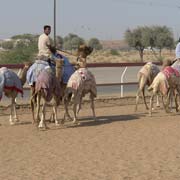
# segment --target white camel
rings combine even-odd
[[[153,100],[154,96],[158,94],[159,92],[162,96],[162,99],[164,107],[166,112],[169,112],[169,108],[170,98],[173,92],[176,90],[177,93],[180,94],[180,77],[179,72],[170,66],[167,66],[160,72],[158,74],[154,79],[152,83],[148,89],[148,90],[153,92],[152,93],[150,100],[150,106],[149,113],[150,117],[152,114]],[[175,98],[176,107],[176,111],[178,110],[177,103],[177,98]],[[164,97],[166,101],[164,104],[163,97]]]
[[[139,71],[138,74],[138,89],[136,97],[136,102],[135,111],[137,111],[137,108],[140,94],[142,93],[142,95],[146,109],[148,109],[148,106],[146,100],[145,93],[145,89],[146,85],[149,86],[150,86],[150,85],[153,81],[156,76],[160,71],[157,65],[156,65],[151,62],[146,63]],[[157,105],[156,105],[158,108],[159,104],[159,99],[157,95]]]
[[[0,91],[1,97],[2,99],[2,94],[4,91],[5,96],[9,98],[11,98],[11,103],[10,107],[11,107],[10,117],[9,119],[10,125],[14,125],[15,123],[19,121],[18,116],[16,110],[16,105],[15,100],[19,92],[22,96],[23,94],[23,86],[25,83],[26,75],[27,71],[31,64],[32,63],[25,63],[24,67],[23,67],[18,76],[16,73],[9,69],[5,67],[0,68]]]
[[[81,107],[82,99],[85,95],[89,93],[90,94],[91,106],[94,120],[96,120],[95,110],[94,103],[94,99],[97,95],[96,82],[94,76],[88,69],[83,67],[82,69],[81,67],[73,73],[68,82],[67,86],[65,90],[64,100],[65,106],[65,111],[64,120],[67,117],[71,119],[70,115],[68,111],[68,107],[70,100],[71,102],[71,97],[73,97],[73,113],[74,111],[73,123],[77,123],[77,113],[80,111]],[[81,62],[85,62],[86,61],[81,59]]]

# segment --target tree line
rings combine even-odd
[[[34,59],[38,52],[38,39],[39,35],[28,34],[25,34],[21,35],[17,35],[12,37],[7,41],[2,41],[0,45],[5,51],[0,52],[0,62],[3,63],[21,63],[24,61],[31,61]],[[102,49],[102,46],[100,42],[97,38],[92,38],[88,41],[87,42],[82,38],[75,34],[69,33],[71,34],[69,34],[63,38],[61,36],[57,36],[56,39],[56,44],[58,49],[71,50],[75,50],[81,45],[85,43],[92,47],[96,50],[98,50]],[[53,45],[53,41],[51,38],[52,43]]]
[[[141,62],[143,60],[143,56],[145,48],[150,48],[153,53],[157,56],[155,49],[158,49],[159,53],[159,57],[161,57],[161,52],[163,48],[171,50],[175,48],[175,42],[174,38],[173,33],[169,27],[165,26],[140,26],[134,29],[127,29],[125,32],[125,39],[128,43],[129,47],[136,49],[139,53]],[[6,50],[0,53],[0,63],[21,63],[25,61],[33,60],[38,52],[38,39],[39,35],[27,34],[18,35],[11,37],[11,41],[4,41],[0,44],[2,48]],[[67,50],[76,50],[80,45],[85,43],[92,47],[96,50],[101,50],[103,47],[99,40],[96,38],[92,38],[88,41],[87,41],[75,34],[71,33],[64,37],[58,36],[57,35],[56,40],[57,48]],[[52,42],[53,44],[53,40],[51,38]]]
[[[155,53],[154,48],[155,50],[155,48],[159,50],[159,55],[161,58],[161,52],[163,48],[170,49],[170,50],[174,49],[175,45],[175,43],[173,33],[170,28],[169,28],[166,26],[141,26],[143,27],[138,27],[132,30],[128,29],[126,30],[125,34],[125,38],[129,45],[131,47],[135,48],[139,53],[141,61],[143,61],[143,55],[145,48],[150,47],[150,48],[155,55]]]

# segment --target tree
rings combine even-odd
[[[23,34],[21,35],[16,35],[11,37],[11,39],[16,40],[29,40],[31,42],[35,42],[33,41],[37,42],[38,40],[39,35],[27,34]]]
[[[131,31],[130,29],[126,30],[125,34],[125,38],[128,43],[130,47],[133,47],[139,51],[140,58],[143,63],[143,52],[145,48],[146,47],[148,46],[150,41],[149,36],[150,29],[149,28],[145,26],[146,27],[139,27]]]
[[[153,26],[152,29],[153,38],[152,36],[153,46],[157,48],[158,48],[160,53],[160,58],[161,56],[161,52],[163,48],[167,48],[170,49],[174,48],[174,40],[172,31],[166,26]]]
[[[101,43],[100,42],[97,38],[91,38],[88,43],[89,46],[96,50],[101,50],[103,48]]]
[[[60,36],[56,36],[56,45],[58,49],[62,49],[63,45],[63,38]]]
[[[13,49],[9,51],[1,53],[1,63],[21,63],[25,61],[32,61],[37,53],[38,51],[37,40],[38,42],[38,36],[36,35],[31,35],[29,36],[34,38],[30,39],[23,35],[18,35],[10,39],[13,39]]]
[[[165,26],[153,26],[149,27],[145,26],[143,27],[139,27],[133,30],[128,29],[125,33],[125,38],[129,45],[130,46],[136,48],[139,52],[141,60],[142,62],[143,60],[143,54],[144,48],[148,47],[150,46],[152,50],[154,49],[152,48],[158,48],[161,56],[161,52],[163,48],[167,48],[170,49],[174,48],[174,41],[173,34],[169,28]],[[155,55],[155,52],[153,51],[154,52]]]
[[[64,38],[63,43],[63,48],[68,50],[72,50],[77,49],[80,45],[84,44],[85,40],[84,42],[84,39],[74,34],[70,34]]]
[[[1,47],[8,50],[13,49],[14,45],[14,41],[4,41],[1,43]]]

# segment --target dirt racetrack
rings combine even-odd
[[[135,113],[133,103],[129,100],[111,99],[113,100],[96,101],[96,110],[98,121],[94,122],[91,118],[91,111],[87,108],[89,104],[85,104],[79,116],[81,124],[76,126],[68,122],[62,127],[57,127],[53,124],[48,123],[49,129],[45,131],[39,131],[36,127],[31,124],[31,114],[29,108],[22,108],[18,110],[19,117],[21,121],[18,125],[10,126],[8,121],[8,117],[9,110],[1,110],[0,121],[0,179],[3,180],[180,180],[180,114],[172,113],[166,115],[162,109],[154,110],[153,117],[149,117],[143,105],[139,105],[139,110]],[[63,110],[61,108],[59,112],[61,119]]]

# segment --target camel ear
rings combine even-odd
[[[86,45],[84,43],[82,46],[81,44],[78,48],[78,52],[79,52],[83,51],[86,47]]]

